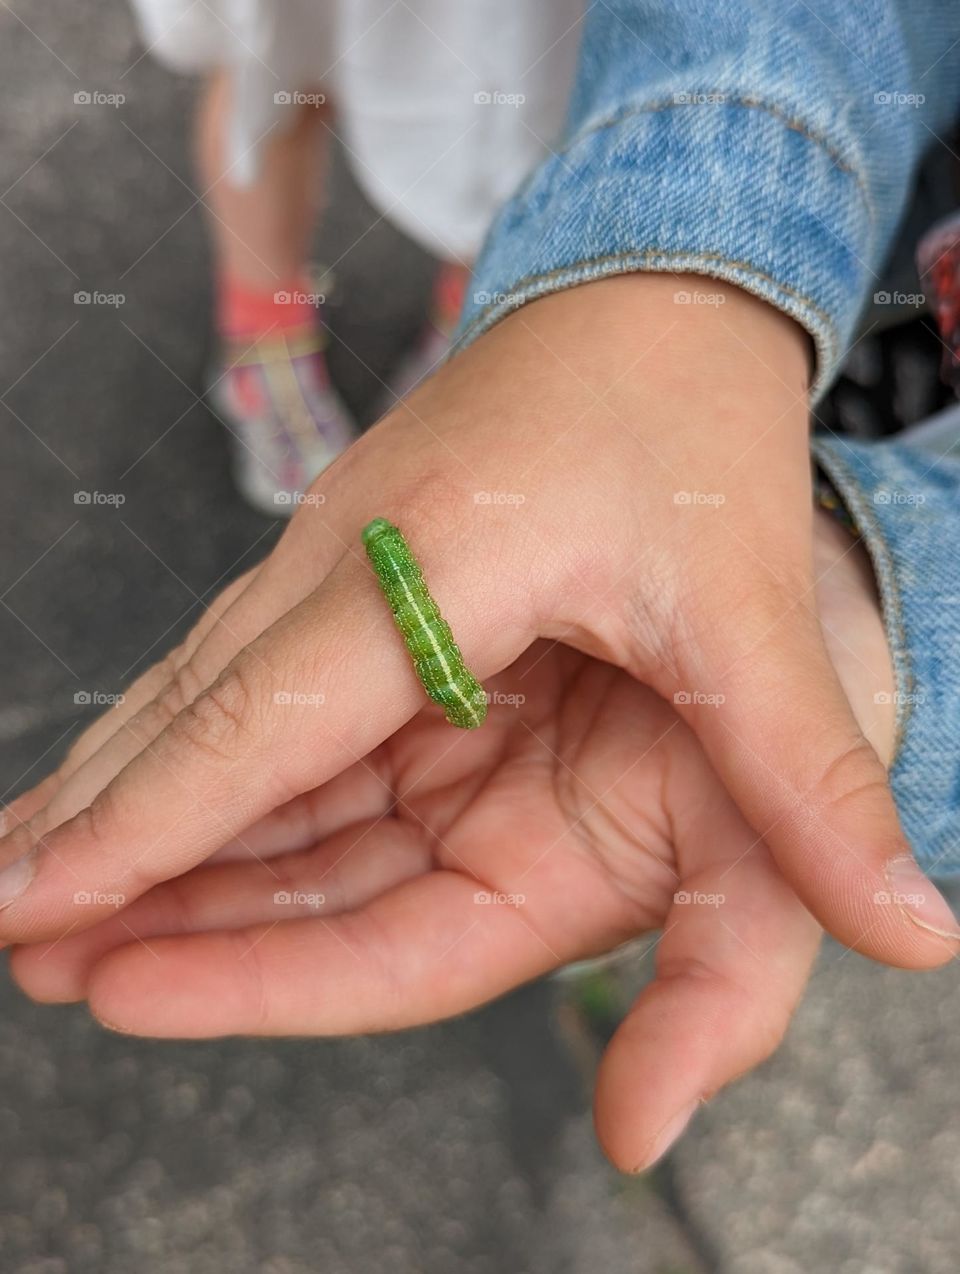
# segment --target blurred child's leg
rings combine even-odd
[[[228,142],[232,85],[229,75],[220,72],[209,79],[198,113],[197,143],[199,172],[211,232],[214,262],[215,320],[221,348],[220,362],[213,372],[210,401],[232,436],[235,478],[243,494],[257,507],[273,516],[289,514],[313,479],[349,445],[357,431],[330,383],[323,352],[324,340],[317,299],[306,271],[308,249],[321,199],[321,186],[326,154],[325,106],[290,107],[297,115],[281,133],[279,127],[259,149],[257,176],[244,186],[232,178]]]
[[[231,86],[229,74],[215,73],[208,81],[198,110],[197,127],[198,168],[210,219],[216,266],[220,276],[271,293],[301,278],[314,223],[320,205],[327,148],[323,118],[329,109],[324,106],[291,107],[297,117],[285,130],[275,129],[259,154],[259,176],[250,186],[238,186],[232,177],[226,141],[229,124]]]

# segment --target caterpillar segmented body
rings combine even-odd
[[[486,695],[481,685],[466,668],[450,628],[429,592],[421,569],[399,529],[384,518],[376,518],[364,528],[361,539],[413,661],[416,673],[429,697],[444,708],[447,721],[461,728],[474,728],[484,723],[487,707]]]

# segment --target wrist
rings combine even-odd
[[[655,348],[656,374],[679,378],[685,391],[735,380],[742,394],[746,387],[736,373],[747,366],[759,382],[774,381],[793,396],[807,392],[812,368],[812,345],[806,330],[777,308],[732,284],[700,275],[639,272],[589,282],[533,301],[508,316],[494,329],[516,334],[523,330],[597,361],[597,372],[623,375],[623,356],[642,357],[645,350]],[[649,382],[650,365],[643,368],[642,379]]]

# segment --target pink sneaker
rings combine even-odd
[[[360,431],[330,382],[323,351],[323,333],[316,325],[264,337],[244,349],[235,346],[224,351],[221,364],[207,390],[208,402],[230,434],[234,480],[241,494],[255,509],[272,517],[289,517],[301,502],[314,479],[353,443]]]

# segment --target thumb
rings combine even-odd
[[[705,626],[710,638],[693,642],[696,653],[681,674],[690,684],[674,696],[735,802],[774,856],[783,875],[823,927],[844,944],[883,962],[910,968],[936,967],[957,954],[960,928],[946,900],[920,870],[900,825],[883,764],[862,733],[831,663],[813,605],[813,588],[792,591],[764,579],[753,581],[748,603],[737,609],[715,607]]]

